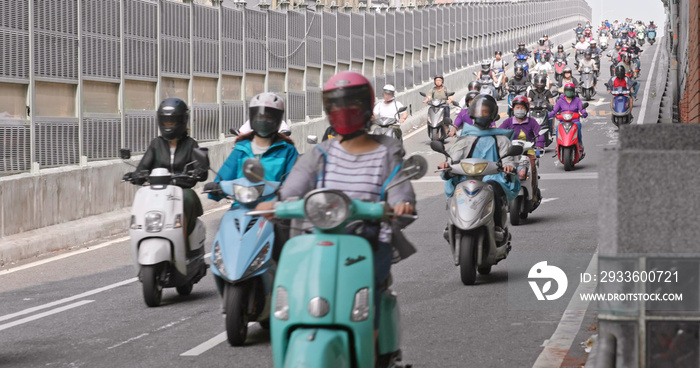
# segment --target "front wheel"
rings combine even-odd
[[[247,328],[248,320],[246,310],[247,301],[245,288],[241,285],[237,285],[227,284],[226,287],[224,299],[226,314],[226,327],[228,342],[233,346],[242,346],[246,340],[247,334]]]
[[[162,298],[162,286],[160,283],[160,274],[158,265],[148,265],[146,266],[142,266],[141,271],[141,277],[144,300],[148,307],[156,307],[160,305]]]
[[[189,282],[191,283],[189,283],[182,285],[176,287],[176,290],[179,295],[186,296],[188,295],[192,292],[193,288],[193,283]]]
[[[460,242],[460,272],[461,280],[464,285],[472,285],[476,282],[477,260],[477,249],[479,238],[478,233],[463,233]]]
[[[574,163],[573,162],[574,158],[574,154],[573,147],[564,147],[563,150],[562,157],[565,171],[571,171],[573,168]]]
[[[510,206],[509,210],[510,216],[510,223],[514,226],[519,226],[521,218],[520,217],[520,211],[524,198],[524,197],[520,195],[510,202]]]

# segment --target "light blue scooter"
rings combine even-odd
[[[254,182],[244,178],[219,182],[220,188],[228,197],[236,201],[222,218],[211,253],[211,269],[219,292],[223,297],[224,309],[226,316],[226,330],[229,343],[233,346],[243,345],[247,335],[247,326],[249,321],[258,321],[264,329],[269,328],[270,299],[275,272],[275,263],[271,257],[273,250],[274,237],[273,224],[262,217],[246,215],[257,204],[274,196],[279,186],[279,182]]]
[[[271,340],[275,367],[345,368],[356,367],[387,367],[393,367],[401,360],[399,314],[396,295],[387,289],[381,295],[381,300],[375,301],[373,249],[365,238],[344,233],[347,225],[359,220],[385,220],[393,216],[384,202],[375,203],[349,199],[341,190],[318,189],[309,193],[302,199],[291,199],[278,205],[274,211],[253,211],[254,216],[273,213],[279,219],[305,219],[314,225],[315,233],[291,237],[282,250],[273,292],[274,310],[271,320]],[[427,169],[427,163],[422,156],[413,156],[406,160],[387,190],[405,181],[422,177]],[[376,309],[381,309],[378,346],[374,342],[374,321]]]

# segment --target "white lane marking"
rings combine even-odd
[[[67,305],[51,310],[35,315],[18,320],[1,325],[0,326],[0,331],[23,324],[29,322],[45,317],[65,311],[74,308],[87,304],[94,302],[94,300],[84,300]]]
[[[222,343],[227,340],[227,334],[225,331],[221,333],[201,344],[179,355],[182,356],[198,356],[216,346]]]
[[[79,299],[99,293],[105,291],[125,285],[135,282],[139,279],[135,277],[130,279],[92,290],[70,297],[49,303],[30,308],[17,312],[5,315],[0,317],[0,321],[8,320],[13,318],[31,313],[58,305],[70,302],[74,300]]]
[[[553,201],[558,199],[560,198],[545,198],[541,200],[541,204]]]
[[[414,131],[406,135],[403,139],[406,140],[417,134],[422,131],[426,129],[427,125],[428,124],[423,124],[421,127]]]
[[[544,349],[534,364],[532,368],[543,368],[560,367],[569,351],[575,338],[579,331],[589,305],[589,301],[583,301],[579,296],[580,294],[596,292],[597,282],[580,283],[573,295],[554,333],[549,340],[545,340]],[[585,273],[594,274],[597,272],[598,260],[598,250],[592,256]]]
[[[112,346],[108,347],[107,350],[111,350],[112,349],[123,345],[149,335],[149,333],[144,333],[142,334],[124,341]]]
[[[650,70],[648,77],[646,81],[646,87],[645,85],[644,95],[641,107],[640,115],[637,121],[637,124],[643,124],[648,100],[648,94],[652,79],[653,74],[655,70],[655,65],[659,51],[661,48],[657,45],[655,53],[652,62]]]
[[[544,173],[540,174],[540,180],[569,180],[592,179],[598,179],[598,172],[589,172],[587,173],[583,172],[581,173],[573,173],[569,174],[561,173]],[[438,176],[427,176],[417,180],[411,182],[414,183],[434,183],[443,182],[442,178]]]
[[[608,123],[606,122],[597,122],[592,124],[596,125],[603,125]]]
[[[174,321],[162,326],[155,329],[150,332],[143,333],[137,336],[130,338],[115,345],[108,347],[107,350],[111,350],[112,349],[123,345],[149,335],[152,333],[158,332],[174,326],[183,322],[191,318],[192,317],[184,317],[177,321]]]
[[[594,102],[589,102],[589,105],[593,105],[598,106],[609,103],[607,102],[606,101],[605,103],[604,98],[600,98],[598,101]]]
[[[80,249],[64,254],[52,257],[42,260],[30,263],[17,267],[0,270],[0,276],[31,268],[49,263],[70,257],[99,249],[129,240],[129,235],[92,246]],[[226,205],[204,212],[203,216],[207,215],[226,209],[230,208],[230,204],[226,204]]]

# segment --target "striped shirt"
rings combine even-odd
[[[342,191],[352,199],[356,199],[376,202],[380,201],[383,184],[382,178],[388,168],[384,167],[385,158],[388,153],[387,147],[382,145],[370,152],[359,154],[352,154],[345,150],[337,139],[333,141],[327,152],[327,160],[325,170],[325,177],[317,182],[316,187],[320,188],[333,189]],[[391,239],[391,227],[386,223],[382,223],[379,241],[389,243]]]

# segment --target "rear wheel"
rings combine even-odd
[[[573,168],[573,163],[574,157],[573,147],[564,147],[563,150],[562,155],[564,167],[565,171],[571,171]]]
[[[157,265],[148,265],[146,266],[142,266],[141,271],[141,277],[144,300],[148,307],[156,307],[160,305],[162,298],[162,286],[160,282],[160,267]]]
[[[247,328],[248,320],[246,310],[247,300],[245,288],[241,285],[226,284],[225,296],[224,298],[226,314],[226,327],[228,342],[233,346],[242,346],[246,340],[247,334]]]
[[[519,226],[521,218],[520,217],[520,212],[522,205],[524,197],[520,195],[510,202],[510,206],[509,210],[510,216],[510,223],[514,226]]]
[[[460,272],[461,280],[464,285],[472,285],[476,282],[477,260],[477,248],[479,239],[478,232],[472,233],[463,233],[460,242]]]

